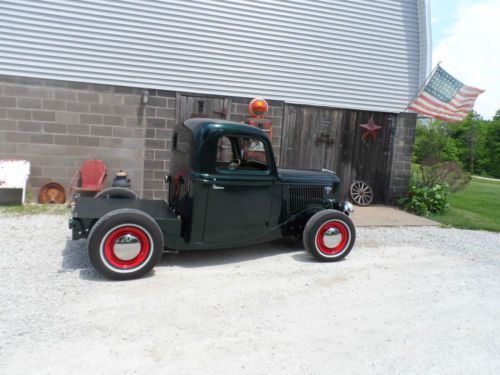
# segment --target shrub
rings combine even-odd
[[[425,187],[430,188],[438,185],[447,187],[449,192],[455,192],[463,190],[471,178],[470,174],[466,172],[455,162],[448,162],[434,163],[428,160],[422,164],[414,176],[415,184],[418,187]]]
[[[447,199],[448,193],[447,187],[443,185],[436,185],[432,187],[418,187],[413,185],[408,193],[407,197],[402,198],[398,203],[406,210],[423,216],[427,216],[432,213],[440,213],[446,211],[448,207]]]
[[[416,134],[413,152],[413,160],[417,163],[423,163],[426,159],[431,158],[435,160],[446,161],[454,161],[458,162],[461,150],[459,149],[455,140],[450,135],[449,124],[442,122],[436,122],[431,125],[432,126],[419,124],[416,129]]]

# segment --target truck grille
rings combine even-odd
[[[289,212],[294,213],[301,210],[305,208],[311,204],[323,204],[323,186],[311,186],[307,187],[300,186],[302,187],[289,187]]]

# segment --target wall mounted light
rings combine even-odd
[[[142,100],[143,104],[147,104],[148,102],[149,96],[149,92],[147,90],[143,91],[143,93]]]

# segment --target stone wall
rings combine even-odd
[[[400,197],[404,196],[408,191],[413,148],[415,138],[416,122],[416,113],[400,113],[398,117],[391,145],[391,158],[389,178],[387,182],[388,186],[387,203],[392,203]]]

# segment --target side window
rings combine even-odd
[[[224,136],[219,139],[217,153],[217,170],[221,172],[232,172],[251,173],[257,171],[264,172],[268,171],[268,154],[264,143],[259,139],[247,137],[228,137]]]
[[[241,159],[244,165],[243,167],[248,166],[246,167],[250,169],[267,170],[267,154],[264,143],[260,139],[244,138],[239,138],[239,142],[242,155]],[[260,164],[251,163],[253,162],[259,163]],[[261,168],[265,165],[265,169]]]

